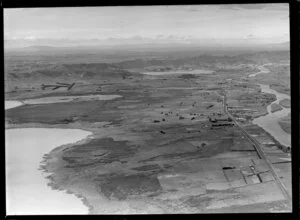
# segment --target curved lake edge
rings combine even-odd
[[[61,96],[52,96],[39,98],[37,97],[28,99],[16,100],[5,100],[5,110],[9,110],[10,109],[20,107],[26,105],[30,105],[51,104],[62,103],[75,102],[94,101],[94,100],[99,101],[104,101],[111,100],[119,98],[123,98],[122,97],[121,95],[110,95],[97,94],[93,95],[81,95],[73,96],[75,95]]]
[[[55,152],[62,152],[65,148],[73,146],[77,144],[82,144],[87,142],[93,139],[94,133],[97,129],[97,127],[91,127],[80,124],[75,123],[67,124],[56,124],[34,123],[10,123],[5,120],[5,130],[24,129],[55,129],[76,130],[80,130],[84,132],[88,132],[91,133],[84,138],[78,141],[70,142],[66,144],[62,144],[54,146],[51,150],[44,153],[40,159],[39,166],[35,168],[39,172],[45,175],[44,178],[46,182],[45,187],[47,187],[54,191],[60,191],[65,194],[71,194],[77,198],[82,205],[87,208],[87,213],[81,213],[84,214],[92,214],[94,208],[90,203],[88,197],[79,192],[75,189],[70,189],[70,187],[60,184],[56,179],[56,174],[54,169],[53,173],[49,167],[54,165],[48,162],[51,158],[55,159],[57,155],[56,156]],[[64,213],[67,214],[72,214],[70,213]],[[16,108],[20,106],[16,106]]]
[[[5,100],[5,110],[9,110],[10,109],[19,107],[25,105],[22,101],[18,100]]]
[[[58,126],[54,127],[46,127],[48,126],[41,127],[29,126],[31,127],[25,126],[20,125],[12,128],[5,128],[6,131],[9,132],[9,130],[24,130],[29,129],[54,130],[58,131],[62,130],[66,130],[71,131],[75,130],[78,132],[85,132],[80,138],[74,141],[70,141],[60,144],[54,145],[52,149],[48,149],[45,151],[41,150],[42,157],[36,158],[38,164],[36,168],[35,172],[41,173],[42,177],[44,180],[43,186],[52,190],[59,191],[64,194],[70,194],[76,197],[74,198],[79,200],[79,204],[76,200],[76,206],[79,205],[88,209],[85,211],[81,210],[79,215],[84,214],[89,214],[92,207],[89,205],[87,199],[81,195],[66,188],[59,187],[58,185],[55,185],[55,181],[51,178],[52,172],[48,170],[44,163],[45,163],[49,155],[56,151],[61,149],[67,146],[72,146],[79,143],[83,143],[93,137],[94,133],[86,129],[72,128],[62,128]],[[73,198],[66,196],[64,197],[67,198],[72,202]],[[65,212],[61,214],[73,214]],[[11,212],[16,212],[15,210]]]
[[[90,134],[84,138],[76,142],[66,144],[58,146],[54,148],[49,152],[45,154],[44,153],[43,159],[40,163],[40,167],[39,167],[41,171],[47,174],[49,174],[46,178],[49,182],[48,181],[48,186],[52,188],[53,190],[64,191],[64,193],[72,194],[76,196],[83,204],[85,206],[88,208],[88,213],[86,214],[90,214],[92,212],[93,208],[90,204],[87,198],[83,195],[75,191],[61,186],[55,179],[55,171],[50,171],[52,170],[48,167],[51,165],[51,161],[49,164],[49,160],[56,158],[55,152],[61,152],[65,149],[69,147],[71,147],[78,144],[84,144],[88,142],[92,139],[93,139],[94,133],[87,129],[77,129],[83,131],[90,132]],[[58,128],[60,129],[64,129],[64,128]],[[70,128],[66,128],[65,129],[69,129]]]

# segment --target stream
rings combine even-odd
[[[275,103],[279,104],[280,101],[284,99],[290,99],[290,96],[285,94],[280,93],[270,88],[269,85],[259,84],[263,93],[271,93],[276,95],[276,100],[267,106],[267,108],[268,114],[254,119],[252,124],[256,124],[272,135],[277,141],[283,145],[287,146],[291,146],[291,134],[288,133],[282,129],[278,122],[282,117],[286,116],[291,112],[290,108],[286,108],[282,106],[283,109],[272,113],[271,110],[271,106],[274,102]]]

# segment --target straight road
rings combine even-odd
[[[269,161],[264,152],[262,149],[261,144],[254,138],[243,128],[241,127],[232,115],[228,112],[227,107],[227,99],[225,91],[224,92],[223,101],[224,113],[227,114],[228,118],[229,116],[235,124],[237,128],[241,130],[242,132],[254,146],[260,158],[265,160],[276,181],[284,196],[287,201],[292,202],[291,197],[287,191],[284,185],[278,176],[274,169],[272,165]]]

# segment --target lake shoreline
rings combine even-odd
[[[15,166],[20,166],[25,170],[26,174],[34,175],[34,178],[24,182],[25,186],[29,186],[33,180],[36,187],[40,188],[39,193],[45,194],[48,198],[52,196],[60,196],[60,201],[65,201],[66,199],[68,204],[74,202],[73,206],[70,206],[70,210],[75,208],[76,206],[79,213],[83,212],[83,207],[90,209],[85,200],[78,194],[72,192],[67,189],[63,189],[56,187],[54,187],[53,182],[49,177],[44,175],[50,174],[48,173],[43,164],[48,156],[52,152],[64,146],[71,146],[82,141],[90,138],[93,134],[92,132],[81,129],[57,128],[38,128],[35,127],[31,128],[14,128],[6,129],[6,136],[11,139],[14,137],[12,132],[19,135],[23,133],[19,132],[25,132],[25,136],[29,132],[31,132],[31,136],[27,136],[30,138],[39,131],[49,134],[50,130],[55,129],[55,133],[52,133],[52,137],[59,141],[61,143],[52,144],[45,146],[44,144],[42,149],[37,146],[40,141],[36,140],[37,144],[35,145],[30,145],[29,148],[34,150],[36,156],[40,154],[43,156],[36,157],[31,159],[32,165],[30,164],[28,168],[22,165],[24,162],[24,158],[17,156],[19,162]],[[8,210],[13,214],[19,213],[21,211],[18,209],[23,209],[22,201],[18,198],[24,197],[24,195],[19,195],[17,192],[21,190],[21,188],[11,186],[11,189],[7,191],[7,196],[9,195],[11,199],[11,210]],[[10,169],[10,177],[6,177],[9,182],[22,181],[23,177],[19,177],[18,172],[12,165],[9,165],[7,169]],[[15,145],[12,145],[10,140],[10,145],[6,144],[6,147],[10,146],[11,153],[7,152],[9,156],[6,163],[12,164],[13,160],[9,158],[15,156],[12,153]],[[57,207],[46,207],[42,210],[47,214],[52,213]],[[67,196],[69,194],[79,199],[82,204],[82,210],[78,208],[79,204],[78,202]],[[61,141],[61,138],[56,138],[55,134],[63,135],[62,130],[68,133],[67,137],[64,137]],[[70,214],[74,212],[72,211],[64,213],[65,210],[61,210],[60,207],[58,212],[64,214]],[[29,188],[25,195],[29,193],[34,192],[34,188]],[[23,147],[28,146],[26,139],[22,141]],[[49,195],[48,187],[56,192]],[[74,141],[69,140],[75,132],[76,138],[72,138]],[[57,200],[53,199],[49,199],[50,203]],[[34,149],[35,146],[39,148],[38,152]],[[29,209],[26,213],[31,214]],[[47,192],[44,192],[43,189],[47,189]],[[34,206],[34,200],[33,203],[31,206]],[[63,197],[61,193],[65,194]],[[27,152],[30,153],[31,149]],[[34,198],[37,199],[38,197]]]
[[[6,100],[5,103],[5,110],[8,110],[14,108],[20,107],[26,105],[50,104],[60,103],[73,102],[93,101],[94,99],[95,101],[102,100],[100,101],[112,100],[118,98],[122,98],[122,96],[120,95],[109,95],[98,94],[94,95],[84,95],[76,96],[72,95],[66,96],[52,96],[39,98],[35,98],[19,100]]]
[[[41,164],[40,169],[45,173],[51,174],[47,177],[47,178],[49,182],[48,186],[50,187],[54,190],[62,190],[66,193],[75,195],[83,204],[85,206],[89,209],[87,214],[91,214],[93,207],[89,202],[88,198],[84,195],[81,193],[77,192],[73,188],[73,190],[58,183],[57,179],[56,181],[57,175],[55,169],[56,167],[60,168],[60,162],[54,164],[50,161],[53,160],[61,160],[61,154],[65,149],[73,146],[77,144],[83,144],[87,142],[91,139],[94,134],[93,133],[81,140],[73,143],[71,143],[64,145],[58,146],[50,151],[50,152],[44,155],[43,159],[40,164]]]
[[[39,166],[36,168],[39,173],[40,171],[43,175],[48,174],[48,176],[43,176],[47,182],[46,187],[50,187],[51,190],[58,191],[65,194],[70,194],[74,196],[88,209],[88,213],[84,214],[89,214],[92,212],[93,208],[89,202],[88,198],[81,193],[80,193],[75,190],[73,190],[68,187],[61,186],[56,179],[55,171],[51,171],[51,159],[57,160],[56,156],[56,152],[62,152],[65,148],[73,146],[77,144],[84,143],[90,140],[90,139],[94,134],[96,128],[94,129],[91,127],[85,126],[79,123],[55,124],[36,123],[32,123],[12,124],[6,121],[5,124],[5,130],[9,132],[10,130],[25,129],[52,129],[67,130],[65,131],[71,130],[75,130],[85,132],[89,132],[89,135],[80,140],[76,141],[69,142],[65,144],[58,144],[53,147],[50,151],[45,152],[40,159]],[[20,106],[16,106],[16,108]]]
[[[39,165],[36,169],[43,174],[51,174],[44,177],[46,179],[47,183],[46,187],[50,187],[53,191],[61,191],[62,193],[71,194],[80,200],[84,206],[88,208],[88,215],[93,208],[89,203],[87,198],[80,194],[67,188],[62,188],[58,185],[53,177],[54,173],[50,172],[47,166],[47,160],[51,157],[52,153],[67,146],[72,146],[75,144],[81,143],[89,140],[93,133],[92,129],[82,129],[82,126],[66,124],[57,124],[53,125],[40,123],[18,124],[12,124],[5,121],[5,128],[6,132],[10,132],[11,130],[24,129],[48,129],[71,130],[75,130],[85,132],[89,132],[89,135],[78,141],[72,142],[65,144],[58,144],[53,147],[49,152],[43,153],[43,155],[40,159]],[[11,105],[11,107],[4,110],[12,108],[16,108],[24,105],[24,102],[20,101],[13,100],[12,102],[19,104],[17,105]]]
[[[61,144],[57,145],[50,150],[44,153],[39,164],[38,171],[44,174],[50,174],[44,178],[48,181],[45,187],[50,187],[54,191],[60,191],[61,193],[74,195],[84,206],[88,208],[88,214],[92,214],[94,211],[94,207],[90,204],[89,199],[90,192],[86,195],[80,191],[83,191],[75,185],[73,186],[69,185],[61,184],[60,177],[61,179],[61,173],[53,170],[53,166],[58,167],[62,166],[62,162],[57,162],[57,160],[60,160],[64,149],[71,147],[77,144],[82,144],[87,142],[97,133],[99,133],[99,126],[103,127],[104,126],[112,122],[108,122],[100,124],[86,124],[81,122],[61,124],[30,123],[10,123],[9,121],[5,121],[5,129],[9,131],[9,130],[20,129],[49,129],[72,130],[79,130],[89,132],[91,134],[78,141],[72,142],[65,144]]]
[[[18,100],[6,100],[5,103],[5,110],[6,110],[19,107],[24,105],[24,103],[22,101]]]

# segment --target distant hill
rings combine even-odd
[[[32,52],[46,53],[50,51],[57,51],[69,53],[70,51],[75,52],[81,51],[90,52],[98,52],[104,50],[111,51],[146,52],[144,51],[153,52],[160,52],[165,51],[176,52],[185,50],[194,51],[204,51],[208,52],[219,51],[252,51],[275,50],[289,50],[289,42],[278,43],[272,44],[250,44],[245,41],[245,42],[234,45],[227,44],[223,45],[217,42],[211,42],[207,44],[201,41],[192,43],[184,43],[184,41],[172,42],[165,41],[164,43],[160,43],[156,42],[146,43],[133,43],[135,44],[120,42],[119,44],[87,45],[77,42],[77,44],[70,45],[52,44],[44,44],[32,46],[28,46],[24,47],[18,46],[12,43],[5,43],[5,52],[24,52]]]
[[[239,56],[243,57],[243,59],[254,61],[256,63],[260,64],[265,63],[269,63],[269,62],[273,63],[277,63],[283,60],[289,60],[290,58],[290,52],[287,50],[283,50],[281,51],[270,51],[253,53],[249,53],[241,55]]]
[[[144,59],[134,59],[111,63],[102,62],[86,63],[77,62],[73,63],[56,63],[51,60],[55,55],[50,55],[42,60],[40,56],[36,56],[32,59],[28,59],[25,63],[22,57],[11,61],[7,60],[5,62],[5,74],[6,80],[15,80],[53,78],[67,78],[71,77],[76,79],[118,78],[123,79],[133,75],[137,76],[140,74],[130,72],[131,69],[138,69],[156,66],[170,66],[177,67],[183,65],[191,65],[201,68],[203,67],[212,69],[220,65],[258,64],[273,62],[273,63],[277,63],[283,60],[289,61],[289,51],[268,51],[264,52],[247,53],[229,56],[227,55],[220,55],[216,56],[212,55],[201,55],[190,57],[185,56],[181,58],[159,59],[154,58]],[[52,47],[29,47],[33,50],[46,49],[52,50]],[[78,56],[82,56],[80,53]]]
[[[199,56],[182,58],[178,59],[168,59],[162,60],[152,59],[148,60],[138,59],[120,62],[115,64],[117,66],[124,69],[139,68],[143,68],[151,66],[158,66],[169,65],[177,67],[183,65],[187,65],[187,64],[191,65],[202,66],[212,66],[218,64],[224,64],[228,65],[237,64],[249,64],[254,63],[254,61],[247,59],[244,58],[240,56],[219,56],[205,55],[201,55]]]
[[[269,47],[274,47],[272,48],[280,49],[284,50],[284,49],[288,50],[290,47],[290,42],[288,41],[286,42],[274,44],[270,44]]]
[[[57,51],[65,49],[61,47],[44,46],[29,46],[27,47],[15,48],[11,48],[7,49],[7,52],[42,52]]]
[[[63,78],[82,79],[112,78],[119,78],[121,79],[134,75],[128,71],[121,69],[116,66],[112,64],[101,63],[81,64],[61,64],[57,65],[47,64],[31,64],[24,65],[24,68],[21,67],[15,68],[14,67],[6,68],[6,80],[30,80],[46,79]]]

